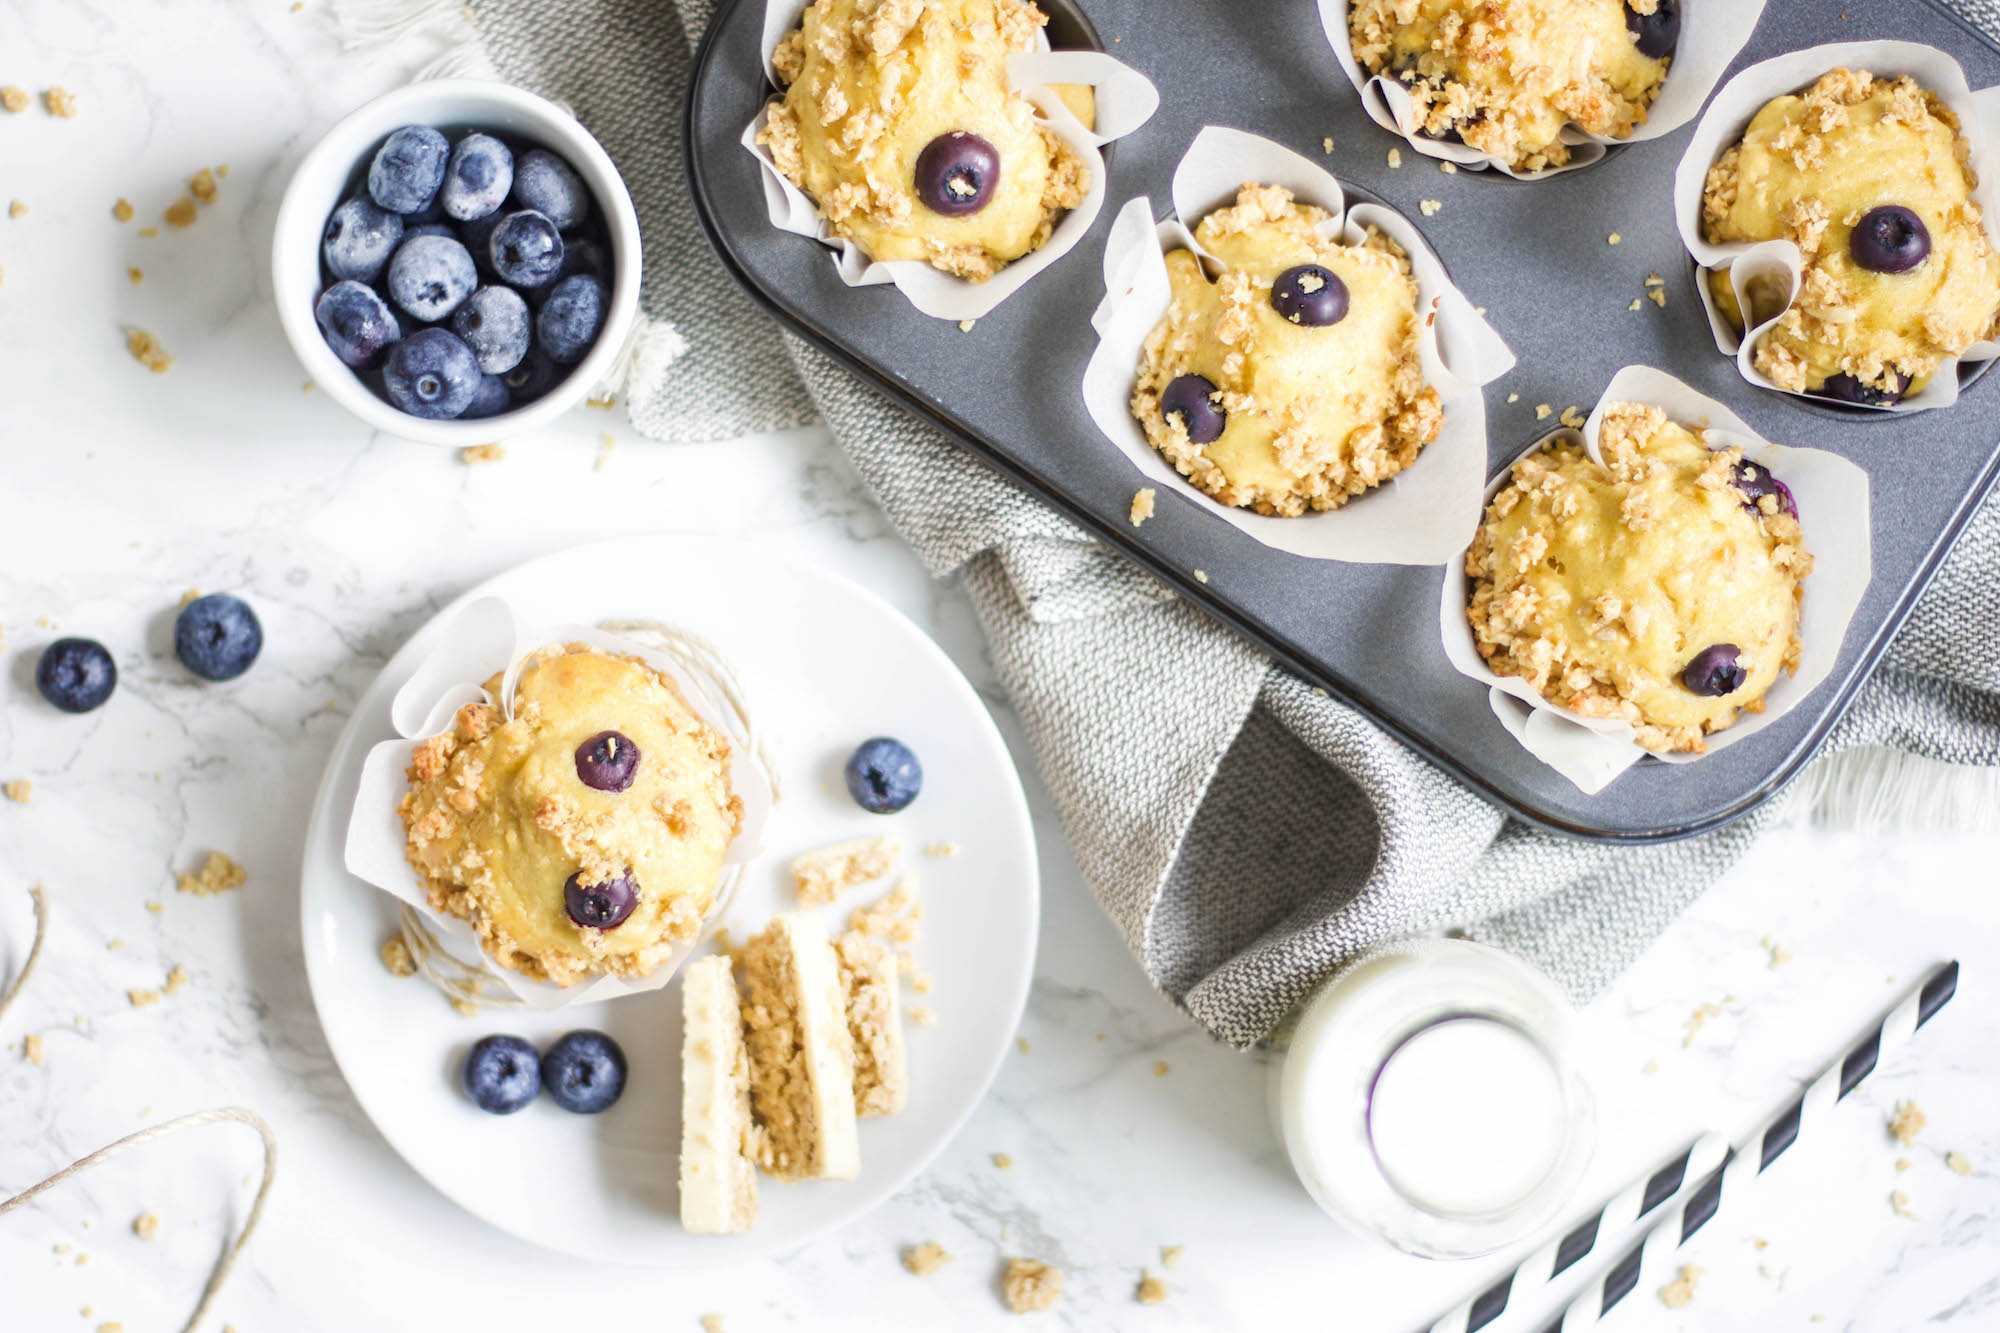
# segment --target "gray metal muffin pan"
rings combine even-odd
[[[1994,384],[1979,383],[1951,410],[1896,416],[1823,406],[1751,387],[1714,347],[1671,216],[1671,178],[1693,126],[1652,142],[1615,148],[1599,165],[1535,184],[1439,168],[1406,148],[1398,171],[1386,159],[1400,141],[1368,121],[1305,0],[1228,4],[1151,0],[1085,0],[1089,23],[1060,1],[1042,0],[1057,47],[1099,45],[1152,77],[1164,95],[1154,120],[1109,150],[1109,198],[1091,236],[968,332],[918,314],[892,286],[844,287],[824,246],[769,225],[757,162],[738,139],[768,95],[758,55],[763,4],[736,0],[719,13],[698,55],[686,115],[686,153],[695,202],[718,253],[746,288],[783,320],[996,468],[1176,587],[1180,593],[1510,812],[1558,832],[1606,841],[1658,842],[1713,829],[1765,802],[1802,768],[1852,699],[2000,470]],[[1487,388],[1490,476],[1555,423],[1536,421],[1535,404],[1590,406],[1623,364],[1650,363],[1728,404],[1773,441],[1834,450],[1871,474],[1875,573],[1831,676],[1777,725],[1689,766],[1642,761],[1596,796],[1586,796],[1523,750],[1490,712],[1486,688],[1452,670],[1438,643],[1439,569],[1311,561],[1267,549],[1168,486],[1159,488],[1157,517],[1134,530],[1126,511],[1142,477],[1089,421],[1079,383],[1096,341],[1088,317],[1101,296],[1102,238],[1120,204],[1142,193],[1167,210],[1172,172],[1197,130],[1210,123],[1242,127],[1319,158],[1323,135],[1337,140],[1328,168],[1411,216],[1520,358],[1519,368]],[[1811,44],[1890,37],[1933,44],[1958,58],[1975,89],[2000,82],[2000,48],[1933,0],[1773,0],[1734,69]],[[1668,307],[1628,310],[1649,272],[1668,278]],[[1806,514],[1808,545],[1841,541],[1840,532],[1814,532]],[[1437,216],[1420,216],[1421,198],[1444,201]]]

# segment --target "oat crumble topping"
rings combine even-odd
[[[1017,1314],[1047,1311],[1056,1305],[1062,1293],[1063,1276],[1060,1270],[1038,1260],[1017,1257],[1008,1260],[1002,1281],[1004,1299],[1009,1310]]]
[[[1927,1123],[1927,1117],[1919,1105],[1911,1099],[1896,1102],[1887,1128],[1891,1136],[1899,1145],[1906,1147],[1911,1145]]]
[[[935,859],[950,859],[960,854],[961,848],[957,842],[948,840],[940,840],[927,843],[923,849],[926,856]]]
[[[1163,1078],[1167,1076],[1170,1071],[1170,1067],[1167,1061],[1160,1060],[1155,1062],[1152,1068],[1153,1075],[1157,1078]]]
[[[127,989],[128,1004],[134,1009],[148,1007],[160,1001],[161,995],[159,991],[150,989]]]
[[[26,215],[29,211],[29,207],[25,201],[16,198],[9,202],[8,215],[10,219],[17,219]]]
[[[17,86],[9,85],[0,88],[0,107],[10,113],[18,114],[27,108],[31,99],[29,93],[24,89]]]
[[[157,1236],[160,1224],[157,1216],[150,1211],[145,1211],[136,1216],[131,1224],[132,1233],[143,1241],[151,1241]]]
[[[1184,1252],[1184,1246],[1178,1245],[1166,1245],[1161,1247],[1160,1252],[1162,1267],[1171,1268],[1176,1267]]]
[[[192,195],[203,204],[212,204],[216,199],[218,192],[216,175],[210,168],[203,167],[190,179],[189,188]]]
[[[1002,1152],[995,1152],[990,1157],[991,1163],[996,1169],[1005,1170],[1010,1169],[1012,1165],[1012,1159],[1009,1154]]]
[[[163,215],[163,220],[177,229],[183,229],[192,225],[196,219],[198,210],[195,200],[191,197],[184,196],[168,206]]]
[[[1143,1272],[1135,1291],[1135,1298],[1138,1303],[1151,1305],[1162,1303],[1167,1299],[1168,1291],[1163,1281],[1149,1272]]]
[[[1702,1268],[1692,1265],[1684,1265],[1679,1268],[1676,1278],[1659,1289],[1659,1300],[1670,1309],[1681,1309],[1689,1305],[1694,1297],[1697,1282],[1704,1272]]]
[[[0,794],[4,794],[6,798],[16,803],[23,804],[29,803],[32,795],[32,782],[28,779],[22,778],[9,780],[0,785]]]
[[[52,86],[44,91],[43,98],[46,109],[50,115],[60,119],[70,119],[75,116],[77,108],[77,100],[74,94],[62,86]]]
[[[1957,1175],[1968,1176],[1973,1173],[1973,1162],[1963,1153],[1953,1150],[1946,1153],[1945,1160],[1946,1166]]]
[[[240,888],[247,880],[247,873],[243,867],[227,855],[218,851],[209,851],[196,871],[178,875],[176,886],[178,891],[199,896],[212,896]]]
[[[22,1058],[32,1065],[39,1067],[43,1066],[45,1058],[44,1038],[39,1034],[31,1034],[24,1036],[22,1044]]]
[[[404,938],[398,933],[383,940],[379,950],[379,957],[386,970],[396,977],[405,978],[416,974],[418,967]]]
[[[1128,518],[1132,526],[1138,527],[1155,515],[1156,490],[1148,487],[1137,490],[1134,494],[1130,503]]]
[[[142,329],[132,328],[127,330],[126,337],[127,350],[132,356],[154,374],[163,374],[173,365],[173,359],[153,333]]]
[[[953,1256],[934,1241],[929,1241],[913,1246],[905,1247],[901,1253],[901,1261],[904,1268],[913,1275],[928,1276],[953,1260]]]
[[[849,889],[884,878],[894,870],[901,853],[901,840],[892,835],[875,835],[824,846],[795,857],[790,867],[798,902],[805,907],[817,907],[830,904]]]
[[[1910,1207],[1910,1197],[1903,1189],[1892,1190],[1889,1196],[1889,1202],[1893,1213],[1898,1217],[1907,1220],[1914,1220],[1916,1216]]]
[[[484,443],[464,447],[460,451],[460,461],[467,465],[474,465],[494,463],[504,460],[506,453],[504,446],[497,443]]]

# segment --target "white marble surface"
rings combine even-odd
[[[278,1193],[220,1311],[240,1331],[689,1327],[706,1311],[741,1329],[1011,1326],[993,1292],[1000,1254],[1037,1253],[1067,1270],[1070,1295],[1042,1324],[1081,1328],[1408,1329],[1481,1284],[1504,1260],[1432,1266],[1340,1234],[1295,1186],[1265,1122],[1261,1063],[1214,1046],[1150,991],[1079,878],[1032,774],[1028,786],[1043,834],[1046,916],[1026,1038],[979,1113],[935,1165],[878,1214],[773,1264],[671,1277],[538,1254],[465,1216],[419,1181],[371,1130],[330,1061],[301,972],[295,875],[301,824],[327,750],[353,700],[401,638],[453,594],[520,559],[616,531],[748,531],[870,582],[931,630],[974,679],[1027,764],[963,598],[929,583],[818,432],[689,450],[650,447],[606,413],[583,411],[489,467],[368,434],[302,383],[269,308],[264,248],[286,166],[330,119],[397,76],[340,56],[314,3],[295,15],[282,0],[147,5],[16,0],[0,5],[0,84],[69,86],[81,99],[76,120],[0,115],[0,195],[31,207],[0,227],[0,623],[5,635],[0,777],[33,779],[31,804],[0,804],[0,971],[17,967],[29,936],[26,885],[47,884],[57,917],[41,977],[0,1029],[0,1189],[19,1187],[129,1129],[193,1108],[240,1101],[272,1119],[283,1143]],[[2000,966],[1999,840],[1772,836],[1589,1011],[1604,1129],[1591,1196],[1645,1169],[1700,1127],[1745,1131],[1937,958],[1965,960],[1960,1000],[1688,1247],[1704,1274],[1692,1306],[1671,1312],[1646,1287],[1615,1316],[1625,1329],[1984,1329],[2000,1325],[2000,1019],[1986,997]],[[215,1128],[120,1160],[0,1224],[0,1327],[177,1328],[255,1169],[249,1136]],[[260,608],[270,643],[254,673],[229,688],[196,685],[170,659],[167,627],[184,588],[239,591]],[[32,694],[33,654],[58,630],[102,637],[118,655],[124,683],[109,707],[82,720],[57,716]],[[189,231],[139,238],[197,167],[228,162],[221,199]],[[240,894],[204,901],[173,893],[172,874],[213,846],[241,858],[252,878]],[[1932,1121],[1899,1174],[1883,1122],[1898,1097],[1920,1100]],[[1135,1306],[1133,1284],[1163,1243],[1187,1246],[1165,1306]],[[123,353],[123,325],[153,329],[178,359],[169,375],[149,376]],[[897,1267],[898,1245],[937,1239],[960,1260],[923,1281]],[[146,1010],[125,1001],[179,962],[190,986]],[[141,1208],[163,1219],[150,1245],[127,1230]],[[1684,1044],[1687,1017],[1706,1001],[1723,1009]],[[1769,933],[1796,956],[1774,970],[1758,940]],[[18,1058],[29,1032],[47,1046],[42,1068]],[[141,214],[123,227],[109,213],[122,194]],[[1970,1178],[1945,1168],[1946,1149],[1967,1154]]]

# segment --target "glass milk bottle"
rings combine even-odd
[[[1464,1258],[1485,1254],[1525,1238],[1555,1219],[1573,1197],[1594,1143],[1593,1103],[1575,1064],[1575,1014],[1549,980],[1530,965],[1500,950],[1457,939],[1416,941],[1375,953],[1341,972],[1304,1005],[1271,1085],[1274,1117],[1299,1179],[1326,1212],[1353,1229],[1423,1258]]]

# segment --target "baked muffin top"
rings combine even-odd
[[[1046,16],[1028,0],[814,0],[804,11],[801,28],[782,40],[772,58],[785,94],[770,106],[761,135],[779,172],[813,199],[833,230],[879,261],[920,260],[966,280],[981,281],[1046,242],[1063,212],[1083,203],[1089,170],[1068,145],[1038,122],[1034,104],[1010,85],[1005,64],[1011,55],[1032,51]],[[1063,98],[1089,123],[1088,91]]]
[[[1945,102],[1908,77],[1885,79],[1844,68],[1830,71],[1802,93],[1769,101],[1708,172],[1703,199],[1703,235],[1715,244],[1792,239],[1806,263],[1797,299],[1753,351],[1754,366],[1778,387],[1856,402],[1891,403],[1922,387],[1941,363],[1993,333],[2000,306],[2000,264],[1972,195],[1976,181],[1957,119]],[[1723,312],[1741,329],[1745,322],[1727,272],[1715,271],[1709,281]],[[1753,325],[1774,312],[1752,310]]]
[[[517,972],[565,986],[602,973],[643,978],[694,938],[717,893],[727,851],[740,826],[741,804],[728,781],[729,746],[692,711],[672,680],[641,660],[573,644],[544,649],[528,659],[518,675],[511,720],[494,704],[475,702],[459,710],[449,731],[418,743],[407,772],[410,788],[399,807],[407,832],[406,853],[434,908],[471,922],[489,958]],[[484,687],[497,699],[503,679],[496,674]]]
[[[1463,142],[1525,173],[1564,164],[1572,154],[1560,135],[1568,123],[1605,138],[1627,138],[1643,122],[1666,77],[1679,29],[1679,0],[1354,0],[1348,13],[1355,62],[1367,72],[1395,78],[1409,89],[1425,136]]]
[[[1729,726],[1743,710],[1758,711],[1781,670],[1796,671],[1802,581],[1812,568],[1790,491],[1734,448],[1712,449],[1656,407],[1621,402],[1607,407],[1600,429],[1601,467],[1578,441],[1560,440],[1521,459],[1490,505],[1465,559],[1471,581],[1468,614],[1477,649],[1495,674],[1519,676],[1551,702],[1585,716],[1626,721],[1649,750],[1702,752],[1705,736]]]
[[[1282,517],[1335,508],[1402,471],[1441,430],[1439,395],[1424,380],[1419,351],[1418,289],[1408,258],[1392,239],[1371,228],[1358,245],[1331,237],[1333,219],[1325,210],[1298,202],[1283,187],[1245,184],[1233,204],[1201,219],[1193,235],[1225,268],[1212,282],[1194,253],[1180,248],[1165,256],[1173,295],[1167,312],[1143,345],[1130,408],[1153,446],[1196,486],[1226,504]]]

